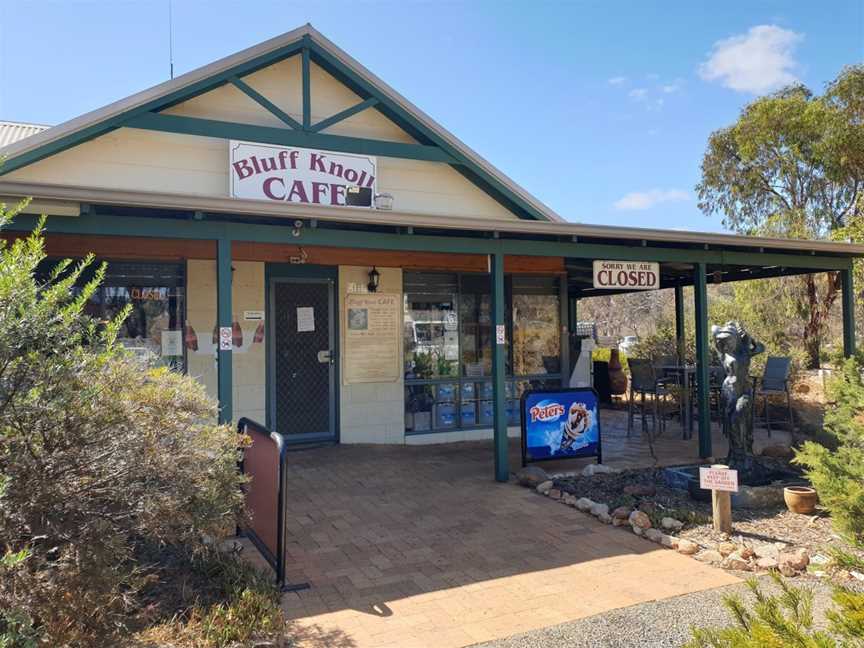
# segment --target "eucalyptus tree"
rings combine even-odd
[[[864,177],[864,65],[846,67],[821,95],[816,95],[802,85],[793,85],[774,94],[758,98],[744,108],[735,124],[711,133],[702,164],[702,180],[697,186],[700,209],[709,214],[721,213],[725,226],[740,233],[798,238],[840,239],[864,234],[862,224]],[[820,276],[809,274],[790,280],[796,282],[796,311],[803,324],[803,341],[809,366],[818,367],[821,346],[831,308],[836,302],[840,286],[838,272]]]

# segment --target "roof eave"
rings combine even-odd
[[[548,222],[513,220],[491,220],[487,218],[470,218],[392,211],[387,212],[360,208],[332,207],[210,197],[198,195],[110,190],[98,188],[10,182],[0,179],[0,195],[27,196],[43,199],[67,200],[85,203],[232,214],[292,219],[299,218],[374,226],[413,227],[433,230],[483,232],[517,235],[636,241],[648,245],[660,242],[717,248],[721,247],[791,251],[800,254],[830,254],[864,258],[864,245],[841,242],[742,236],[733,234],[596,225],[565,222]]]

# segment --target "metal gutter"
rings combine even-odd
[[[363,208],[332,207],[210,197],[185,194],[138,192],[85,187],[11,182],[0,180],[0,195],[74,201],[84,203],[216,213],[243,216],[259,216],[292,219],[315,219],[328,222],[377,226],[408,227],[436,230],[518,235],[630,241],[652,243],[674,243],[710,249],[729,248],[745,248],[757,252],[763,250],[780,250],[802,254],[829,254],[864,258],[864,245],[841,242],[754,237],[731,234],[623,227],[563,222],[550,222],[454,217],[405,212],[371,210]]]

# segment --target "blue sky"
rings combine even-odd
[[[743,104],[791,80],[800,80],[818,92],[844,65],[864,60],[864,1],[802,2],[739,1],[709,2],[359,2],[213,1],[173,0],[175,74],[180,74],[295,27],[308,21],[562,216],[579,222],[702,230],[721,230],[720,219],[701,215],[692,189],[699,179],[699,167],[709,132],[734,121]],[[0,0],[0,118],[55,124],[162,81],[168,77],[168,0],[30,1]]]

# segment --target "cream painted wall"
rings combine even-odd
[[[187,349],[188,373],[204,384],[209,395],[217,399],[217,373],[215,351],[212,337],[216,321],[216,261],[202,260],[187,260],[187,300],[186,313],[187,323],[196,333],[198,344],[198,350]]]
[[[248,321],[244,319],[244,311],[265,311],[265,292],[264,263],[235,261],[232,265],[234,268],[232,298],[234,315],[233,320],[240,323],[243,333],[243,345],[232,353],[233,358],[234,414],[235,420],[245,416],[262,424],[266,424],[266,356],[264,336],[260,336],[260,342],[255,342],[255,334],[261,322],[253,320]],[[264,322],[262,333],[266,334],[266,322]]]
[[[404,383],[401,377],[397,382],[339,385],[340,443],[404,444],[415,445],[491,439],[492,429],[469,430],[406,436],[404,432]],[[234,262],[232,299],[236,321],[240,322],[243,330],[243,347],[233,352],[234,420],[245,416],[262,423],[266,421],[266,376],[265,343],[253,343],[257,322],[245,322],[242,315],[244,310],[264,310],[266,296],[263,262]],[[187,320],[198,336],[199,351],[188,353],[189,374],[204,383],[210,396],[217,397],[217,374],[212,336],[216,321],[216,269],[214,261],[188,260],[187,265]],[[368,266],[339,266],[339,337],[344,340],[342,329],[345,321],[345,297],[352,285],[362,287],[368,282]],[[380,291],[402,295],[402,270],[398,268],[380,268]],[[518,437],[520,433],[518,426],[508,429],[509,437]],[[340,355],[340,375],[344,375],[344,356]],[[340,343],[340,354],[344,353],[344,345]],[[399,358],[402,353],[400,337]]]
[[[233,382],[233,413],[235,421],[244,416],[265,424],[265,395],[266,375],[264,342],[253,342],[259,322],[243,320],[244,310],[265,310],[264,264],[256,262],[234,262],[232,297],[234,315],[233,320],[240,323],[243,334],[243,344],[232,352]],[[198,340],[198,352],[187,351],[189,373],[203,383],[212,397],[217,398],[217,373],[214,344],[212,338],[216,322],[216,267],[214,261],[202,260],[188,260],[187,265],[187,320],[196,332]]]
[[[404,425],[404,384],[400,374],[399,381],[386,383],[342,384],[340,388],[340,442],[345,444],[356,443],[400,444],[405,442]],[[345,321],[345,297],[352,284],[363,287],[368,283],[369,268],[365,266],[339,266],[339,291],[340,339],[344,339],[342,331]],[[378,268],[380,275],[379,292],[402,294],[402,270],[398,268]],[[344,345],[340,345],[340,375],[344,375]],[[400,336],[398,357],[402,357]]]
[[[228,141],[215,138],[169,134],[137,129],[121,128],[8,174],[4,178],[11,181],[80,186],[133,191],[187,194],[228,198]],[[394,194],[394,210],[424,214],[512,220],[518,218],[446,164],[378,157],[378,190]],[[233,86],[224,86],[170,108],[166,113],[279,127],[286,127],[279,120]],[[245,77],[245,81],[300,121],[301,99],[299,58],[294,57]],[[313,122],[325,118],[359,102],[360,98],[313,63],[311,77]],[[327,129],[324,133],[411,143],[412,138],[373,108],[361,112]]]

